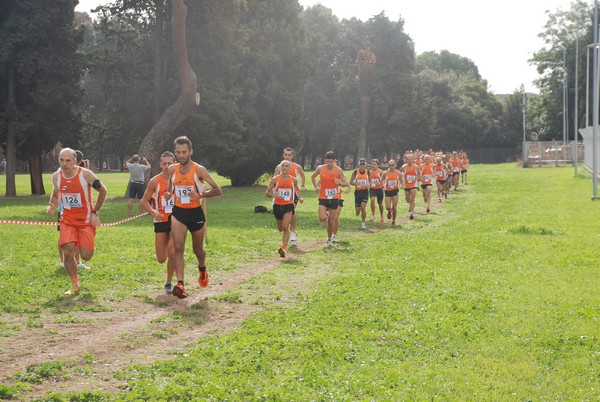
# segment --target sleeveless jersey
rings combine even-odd
[[[371,189],[381,189],[382,187],[382,183],[380,179],[381,169],[377,168],[378,169],[372,169],[369,171],[369,175],[371,183]]]
[[[427,185],[432,184],[432,180],[433,170],[431,164],[427,165],[429,164],[424,163],[422,166],[421,178],[421,182],[423,185]]]
[[[417,167],[416,165],[410,166],[407,165],[403,167],[404,175],[404,187],[410,189],[415,188],[417,185]]]
[[[465,158],[465,159],[462,160],[462,171],[467,171],[469,166],[469,160]]]
[[[366,169],[362,174],[359,169],[356,170],[355,183],[355,190],[366,190],[369,178],[369,173]]]
[[[175,203],[174,196],[167,200],[163,197],[168,188],[168,182],[163,179],[161,174],[156,176],[157,180],[157,187],[153,195],[154,202],[157,208],[163,216],[162,220],[153,219],[155,223],[162,222],[167,222],[172,211],[172,208]]]
[[[89,225],[91,221],[91,213],[93,209],[91,187],[85,180],[83,173],[83,169],[77,166],[77,173],[71,178],[66,178],[62,169],[59,173],[57,182],[57,186],[59,190],[62,207],[60,222],[71,226],[84,225]]]
[[[444,165],[442,164],[436,164],[435,167],[436,180],[439,181],[441,181],[446,180],[447,176],[447,173]]]
[[[294,200],[294,191],[293,178],[290,174],[290,176],[286,182],[281,177],[281,175],[275,175],[276,184],[273,190],[274,198],[273,202],[277,205],[284,205],[293,204]]]
[[[326,165],[322,165],[321,168],[320,179],[321,185],[319,195],[319,199],[340,199],[341,193],[338,184],[337,185],[334,180],[338,178],[338,169],[336,166],[333,173],[328,173]]]
[[[201,207],[202,199],[191,199],[189,193],[194,191],[201,195],[205,190],[204,181],[197,176],[196,171],[197,163],[191,161],[192,165],[189,171],[183,175],[180,170],[181,165],[179,163],[175,165],[174,173],[171,179],[173,187],[173,192],[175,196],[175,206],[186,209]]]
[[[453,172],[459,172],[460,166],[460,162],[458,158],[454,159],[452,159],[451,162],[453,166]]]
[[[389,169],[386,173],[387,174],[385,188],[386,191],[390,191],[399,189],[399,183],[400,173],[398,170],[394,170],[392,173]]]
[[[295,178],[297,177],[298,173],[297,174],[298,170],[297,167],[299,166],[297,163],[293,162],[291,162],[291,166],[289,172],[290,175]]]

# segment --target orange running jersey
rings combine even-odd
[[[91,225],[91,213],[93,209],[91,187],[85,180],[83,173],[83,169],[77,166],[77,173],[71,178],[66,178],[62,169],[59,173],[57,182],[57,186],[62,204],[62,208],[60,222],[72,226]]]
[[[441,181],[446,180],[447,176],[447,174],[445,166],[442,164],[436,164],[435,167],[436,180],[439,181]]]
[[[372,169],[369,171],[369,175],[371,183],[371,188],[374,189],[381,189],[382,187],[382,183],[380,179],[381,171],[382,170],[378,168],[376,169]]]
[[[167,222],[172,211],[172,208],[175,203],[174,196],[167,200],[163,197],[168,188],[168,182],[163,179],[161,174],[156,176],[157,180],[157,187],[152,197],[154,198],[155,204],[157,208],[163,216],[163,220],[158,220],[154,217],[154,222]]]
[[[279,205],[286,205],[294,203],[294,191],[293,178],[291,174],[287,181],[284,181],[281,177],[281,175],[275,175],[276,184],[273,189],[274,199],[274,204]]]
[[[201,199],[191,199],[189,194],[194,191],[201,195],[203,194],[205,190],[204,181],[196,175],[196,168],[201,165],[191,161],[192,165],[189,171],[184,174],[180,170],[181,165],[177,163],[174,169],[174,173],[171,179],[173,187],[173,193],[175,196],[175,206],[187,209],[196,208],[201,206]]]
[[[459,172],[460,166],[460,162],[458,158],[454,159],[452,159],[451,162],[453,166],[453,172]]]
[[[300,165],[294,162],[291,162],[291,165],[289,173],[292,177],[296,178],[297,176],[298,169],[296,168]]]
[[[422,166],[421,178],[421,182],[423,185],[427,185],[432,184],[432,181],[433,169],[430,163],[428,166],[425,162]]]
[[[368,188],[369,174],[369,173],[366,169],[362,174],[359,169],[356,170],[355,183],[355,190],[364,190]]]
[[[397,169],[392,172],[390,170],[386,171],[385,189],[386,191],[390,191],[399,189],[399,185],[400,173]]]
[[[413,164],[413,166],[411,167],[407,165],[403,166],[404,178],[404,187],[410,189],[415,188],[417,185],[417,166]]]
[[[462,171],[467,171],[469,166],[469,160],[465,158],[465,159],[462,160]]]
[[[340,199],[341,193],[339,186],[335,183],[335,179],[338,179],[338,169],[336,166],[333,173],[328,173],[326,165],[321,165],[321,169],[320,178],[321,185],[319,195],[319,199]]]

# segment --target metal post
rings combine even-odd
[[[563,151],[563,161],[566,161],[566,150],[567,128],[568,123],[567,118],[567,77],[568,75],[566,67],[566,46],[561,46],[563,50],[563,93],[563,147],[562,145]]]
[[[521,85],[522,99],[522,105],[523,131],[522,154],[522,167],[528,167],[528,157],[526,147],[526,99],[527,101],[526,94],[524,84]]]
[[[597,148],[596,141],[597,143],[598,120],[598,106],[599,108],[598,97],[600,87],[600,83],[598,69],[598,0],[594,0],[594,15],[593,38],[594,42],[593,71],[593,91],[592,95],[593,99],[593,115],[592,120],[593,130],[592,141],[593,151],[592,149],[593,157],[593,191],[592,200],[597,200],[597,173],[598,175],[597,166]]]
[[[575,63],[575,82],[574,84],[575,88],[574,101],[574,135],[573,154],[574,176],[577,176],[578,172],[578,108],[578,68],[579,46],[579,38],[578,27],[577,25],[576,36],[576,40]]]

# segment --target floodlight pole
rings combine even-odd
[[[594,0],[594,15],[593,22],[594,20],[593,33],[594,48],[593,59],[593,92],[592,96],[593,100],[592,127],[593,165],[592,173],[593,177],[593,190],[592,201],[597,199],[597,142],[598,120],[598,97],[600,85],[598,70],[598,0]]]
[[[522,99],[522,107],[523,131],[522,154],[522,163],[523,167],[528,167],[528,157],[526,147],[526,99],[527,101],[526,94],[524,84],[521,85]]]

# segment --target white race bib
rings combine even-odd
[[[424,175],[423,178],[423,182],[424,180],[426,182],[431,181],[431,175]]]
[[[279,188],[277,194],[277,198],[286,201],[290,201],[292,196],[292,189],[288,188]]]
[[[415,182],[416,180],[416,176],[412,175],[407,175],[406,178],[408,184],[411,184]]]
[[[81,194],[79,193],[61,193],[61,198],[63,206],[63,208],[67,209],[76,208],[81,208],[82,206]]]
[[[326,188],[325,191],[325,195],[327,199],[331,199],[336,198],[338,193],[338,189],[336,188]]]
[[[356,186],[359,187],[366,187],[367,185],[367,180],[363,179],[359,180],[356,181]]]
[[[371,186],[374,187],[378,186],[379,182],[380,182],[379,179],[371,179]]]
[[[183,204],[189,204],[191,200],[190,195],[193,191],[193,187],[191,186],[175,186],[175,192],[176,196],[180,201]]]
[[[172,209],[174,205],[174,199],[172,196],[170,199],[166,200],[164,196],[161,199],[161,204],[165,213],[172,213]]]
[[[387,187],[390,188],[395,188],[397,185],[397,180],[388,180],[387,183]]]

